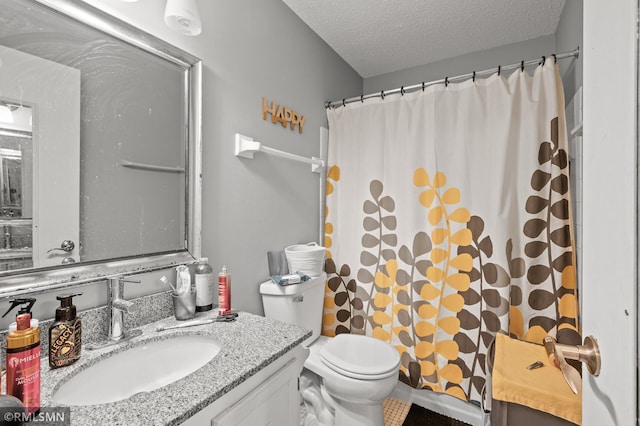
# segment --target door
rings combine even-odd
[[[15,50],[0,46],[0,95],[17,103],[30,106],[33,116],[32,134],[33,148],[33,258],[34,268],[61,264],[64,258],[70,257],[79,262],[79,200],[80,128],[80,71],[75,69]],[[74,248],[68,251],[58,250],[64,240],[74,242]]]
[[[601,374],[597,377],[590,376],[583,367],[583,425],[636,425],[638,399],[637,390],[637,326],[638,322],[637,273],[638,240],[637,207],[638,192],[637,181],[637,43],[636,34],[637,0],[631,1],[584,1],[584,46],[580,46],[584,61],[584,117],[583,140],[584,167],[583,248],[582,313],[583,335],[595,335],[600,347],[602,360]]]

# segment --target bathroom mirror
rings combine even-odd
[[[199,256],[199,241],[200,141],[201,63],[199,59],[79,0],[3,0],[0,10],[0,231],[0,297],[42,291],[96,280],[106,276],[154,270],[192,261]]]

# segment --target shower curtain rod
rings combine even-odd
[[[402,94],[420,89],[424,90],[428,86],[444,83],[446,85],[454,80],[465,80],[469,78],[475,79],[477,76],[488,75],[492,74],[497,71],[499,75],[504,70],[511,70],[519,68],[523,70],[525,66],[535,64],[541,64],[548,58],[554,58],[555,61],[567,58],[574,58],[579,56],[579,45],[575,50],[558,54],[551,55],[529,60],[524,60],[518,63],[495,67],[493,68],[455,76],[428,82],[424,82],[406,87],[402,87],[390,90],[385,90],[378,92],[351,98],[345,98],[341,100],[330,102],[325,102],[325,108],[334,108],[358,101],[362,102],[366,99],[380,97],[383,99],[387,95],[400,93]]]

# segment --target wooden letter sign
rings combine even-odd
[[[267,113],[271,114],[271,120],[273,124],[279,122],[284,128],[289,124],[292,131],[298,125],[299,129],[299,134],[303,132],[305,117],[290,108],[275,104],[275,102],[271,102],[270,106],[267,105],[267,101],[264,96],[262,99],[262,116],[263,120],[267,120]]]

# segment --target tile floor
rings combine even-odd
[[[408,414],[411,404],[409,403],[392,398],[388,398],[383,402],[384,420],[385,426],[402,426],[403,422]]]
[[[411,404],[392,398],[388,398],[383,402],[384,420],[385,426],[401,426],[409,411]],[[304,421],[306,414],[306,409],[303,402],[300,406],[300,426],[304,426]]]

